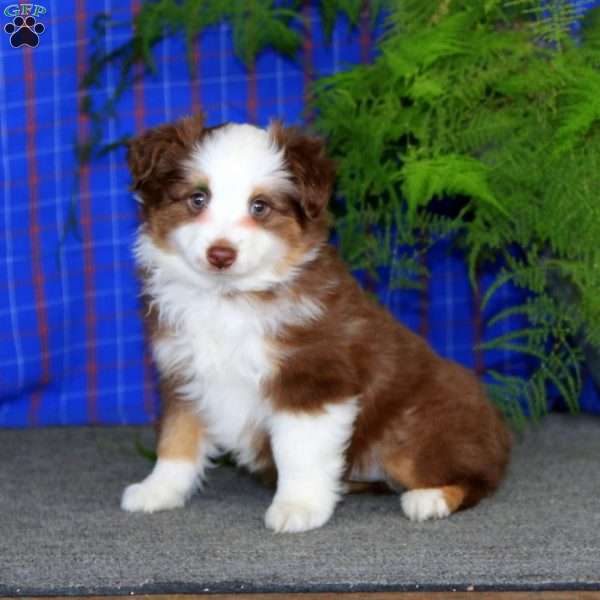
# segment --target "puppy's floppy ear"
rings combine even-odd
[[[283,149],[287,165],[293,175],[300,194],[300,203],[305,214],[311,219],[316,219],[327,205],[331,194],[335,177],[335,163],[325,155],[325,145],[322,139],[304,134],[297,128],[285,128],[280,121],[273,121],[269,127],[269,132],[272,138],[279,147]]]
[[[159,186],[160,180],[166,177],[177,168],[177,163],[201,136],[204,129],[204,118],[202,114],[181,119],[173,123],[163,125],[146,131],[128,142],[127,159],[133,180],[132,188],[136,191],[150,191]]]

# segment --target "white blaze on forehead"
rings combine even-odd
[[[278,147],[267,131],[250,125],[229,124],[208,134],[193,152],[187,164],[192,176],[202,176],[207,178],[211,196],[211,214],[218,217],[238,218],[247,213],[248,201],[256,187],[267,189],[291,189],[290,173],[286,170],[283,150]]]

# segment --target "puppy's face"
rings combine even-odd
[[[128,158],[137,197],[142,204],[145,229],[155,248],[177,260],[179,274],[203,287],[214,287],[222,290],[260,291],[289,280],[302,265],[312,258],[327,237],[327,219],[325,209],[334,177],[333,165],[324,155],[321,141],[274,123],[267,131],[248,125],[229,124],[211,129],[204,129],[199,118],[190,118],[149,131],[131,142]]]

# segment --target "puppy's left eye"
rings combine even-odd
[[[252,217],[259,219],[263,218],[267,216],[271,210],[271,208],[266,201],[261,198],[256,198],[251,201],[249,211]]]

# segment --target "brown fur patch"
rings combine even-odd
[[[156,202],[161,200],[160,196],[167,185],[180,179],[181,162],[189,151],[194,143],[198,141],[205,131],[203,114],[182,119],[174,123],[166,124],[144,132],[129,142],[128,147],[127,159],[133,179],[133,189],[141,193],[145,201]]]
[[[382,457],[382,466],[391,481],[409,489],[414,489],[423,487],[416,474],[414,461],[407,455],[400,452],[398,453]]]
[[[168,380],[161,385],[161,396],[163,408],[163,412],[160,424],[157,454],[160,459],[168,459],[185,460],[196,463],[205,435],[205,427],[197,414],[184,402],[177,397],[174,385]]]
[[[256,452],[256,458],[253,467],[253,471],[257,473],[265,484],[271,487],[275,487],[277,483],[277,472],[273,457],[270,439],[266,432],[257,430],[253,440],[253,446]]]
[[[466,494],[465,490],[459,485],[455,485],[453,486],[445,486],[441,488],[441,490],[450,511],[450,512],[454,512],[458,510],[461,506],[465,498]]]
[[[280,122],[276,121],[270,127],[271,134],[278,145],[283,148],[288,167],[293,174],[300,196],[300,202],[306,215],[311,219],[317,219],[322,215],[330,197],[335,177],[335,163],[325,155],[325,144],[320,138],[309,136],[297,128],[285,128]]]
[[[345,482],[346,489],[347,493],[354,494],[374,494],[385,495],[392,494],[393,490],[384,482],[362,482],[349,480]]]

